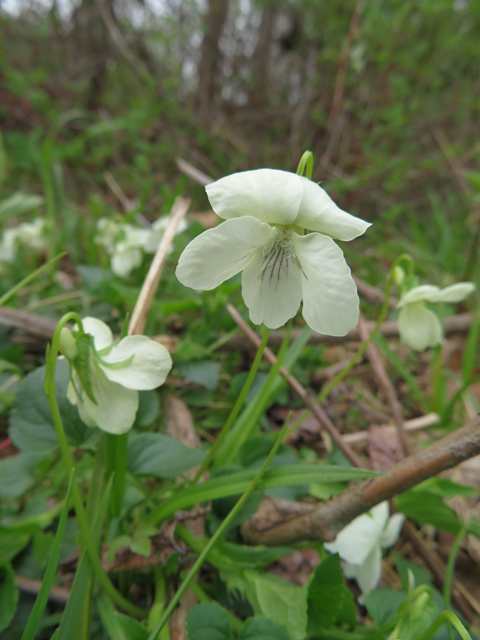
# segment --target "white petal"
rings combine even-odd
[[[420,301],[406,305],[400,311],[397,322],[401,341],[413,349],[420,351],[429,347],[433,347],[441,343],[443,336],[443,329],[437,317],[431,310],[427,309],[424,303]]]
[[[440,291],[439,287],[431,285],[421,285],[413,288],[403,295],[397,305],[398,308],[400,308],[407,304],[420,301],[429,300],[434,296]]]
[[[321,233],[339,240],[349,241],[363,234],[371,224],[340,209],[323,189],[316,183],[302,176],[303,193],[304,192],[299,211],[295,224],[300,227]]]
[[[387,526],[384,530],[380,539],[380,545],[384,548],[388,548],[394,545],[398,539],[405,519],[404,514],[396,513],[390,518]]]
[[[457,303],[465,299],[476,289],[476,285],[471,282],[462,282],[449,286],[426,298],[430,302],[436,302]]]
[[[243,270],[250,260],[254,251],[268,241],[275,233],[273,228],[251,216],[228,220],[216,227],[203,232],[188,245],[180,257],[176,272],[179,281],[186,286],[198,290],[209,290],[213,289],[226,280]]]
[[[259,169],[232,174],[206,186],[207,195],[215,213],[225,219],[234,218],[242,216],[252,216],[264,222],[288,225],[294,222],[298,213],[303,194],[303,186],[300,176],[289,172],[271,169]]]
[[[138,391],[128,389],[107,379],[100,367],[93,366],[91,379],[93,394],[98,404],[94,404],[82,389],[80,382],[76,376],[76,387],[81,395],[77,397],[77,406],[81,419],[89,426],[96,426],[104,431],[118,435],[127,432],[133,425],[138,407]]]
[[[354,565],[362,565],[375,547],[379,545],[379,541],[382,531],[377,522],[368,514],[363,514],[355,519],[343,529],[338,534],[334,542],[324,544],[325,549],[332,553],[338,552],[342,559]]]
[[[142,253],[140,249],[134,249],[126,248],[120,243],[115,249],[115,251],[111,259],[111,269],[116,276],[120,278],[124,278],[128,277],[133,269],[141,265],[142,261]]]
[[[264,255],[264,249],[259,247],[244,270],[242,280],[242,295],[246,305],[249,309],[251,321],[256,324],[263,324],[269,328],[274,329],[284,326],[286,322],[296,314],[302,298],[301,281],[301,272],[297,261],[279,248],[272,247],[270,251]]]
[[[343,253],[332,239],[317,233],[312,233],[305,236],[300,236],[292,233],[293,241],[302,270],[303,316],[308,325],[317,332],[327,335],[342,336],[358,324],[359,310],[359,302],[356,286],[353,280],[350,269],[344,260]]]
[[[128,389],[143,390],[154,389],[163,384],[172,366],[172,360],[168,351],[164,346],[145,336],[126,336],[112,350],[109,354],[105,355],[102,359],[110,364],[123,362],[134,356],[132,361],[123,368],[113,369],[100,365],[107,378],[112,381],[120,384]]]
[[[389,517],[390,510],[388,501],[383,501],[372,508],[369,513],[378,525],[382,531],[387,525]]]
[[[85,332],[93,336],[94,340],[94,346],[96,351],[99,351],[109,346],[113,343],[113,336],[111,330],[105,323],[98,319],[93,317],[86,317],[82,319],[83,327]]]
[[[381,563],[381,550],[379,545],[377,543],[362,565],[358,566],[351,566],[352,572],[352,577],[355,577],[363,595],[368,594],[376,588],[380,582],[382,570]]]

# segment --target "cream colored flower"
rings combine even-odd
[[[458,303],[470,295],[477,286],[469,281],[452,285],[442,290],[438,287],[431,285],[422,285],[411,289],[402,295],[397,305],[400,310],[398,318],[398,327],[401,341],[415,350],[423,350],[441,343],[443,336],[443,328],[436,314],[426,307],[426,302],[433,303],[443,302],[452,303]]]
[[[100,320],[88,316],[82,320],[85,333],[92,338],[83,341],[83,354],[79,347],[81,336],[76,338],[76,350],[72,345],[69,334],[61,335],[61,349],[65,356],[69,357],[73,368],[73,376],[67,391],[67,396],[70,402],[77,406],[81,419],[89,426],[96,426],[109,433],[120,434],[127,432],[133,425],[138,407],[138,390],[154,389],[163,384],[172,366],[172,361],[170,355],[165,347],[145,336],[128,336],[115,343],[110,328]]]
[[[251,321],[274,329],[282,326],[295,315],[303,298],[303,315],[308,325],[320,333],[337,336],[344,335],[358,323],[359,305],[356,287],[341,250],[332,238],[349,241],[363,234],[370,224],[339,209],[319,185],[297,174],[271,169],[261,169],[230,175],[207,186],[206,191],[213,209],[225,221],[217,227],[206,231],[193,240],[181,255],[176,273],[180,283],[197,290],[210,290],[242,271],[242,295],[249,310]],[[315,232],[305,235],[305,229]]]

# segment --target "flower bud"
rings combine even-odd
[[[62,328],[60,333],[59,348],[60,352],[70,361],[74,360],[77,354],[77,348],[76,341],[72,333],[72,331],[64,327]]]
[[[394,273],[393,273],[395,285],[396,284],[399,288],[403,283],[406,275],[404,269],[400,266],[397,265],[394,269]]]

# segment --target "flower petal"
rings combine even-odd
[[[343,336],[358,323],[359,311],[359,301],[356,287],[349,268],[345,261],[341,250],[332,239],[317,233],[312,233],[305,236],[300,236],[292,233],[293,242],[302,271],[303,315],[308,325],[317,332],[327,335],[338,336]]]
[[[398,513],[396,513],[389,519],[388,524],[381,535],[380,542],[381,547],[388,548],[394,545],[398,539],[400,534],[401,529],[405,520],[405,515]]]
[[[362,565],[351,565],[345,566],[344,570],[347,577],[354,577],[356,580],[362,592],[362,596],[367,594],[374,590],[380,582],[382,570],[381,563],[381,550],[379,545],[376,544]]]
[[[378,525],[381,530],[384,530],[388,523],[390,510],[388,501],[383,501],[372,508],[369,512],[371,516],[375,521]]]
[[[113,336],[111,330],[105,323],[98,319],[93,317],[86,317],[82,319],[83,328],[85,332],[93,336],[95,350],[98,351],[110,346],[113,342]]]
[[[140,249],[136,248],[128,248],[122,243],[117,245],[111,259],[111,268],[113,273],[120,278],[127,278],[133,269],[141,265],[142,261],[142,253]]]
[[[433,347],[441,343],[443,336],[443,329],[436,315],[426,307],[424,302],[420,301],[405,305],[400,311],[397,322],[401,341],[408,346],[415,350],[421,351],[429,347]]]
[[[339,240],[349,241],[363,234],[371,224],[340,209],[323,189],[316,183],[302,176],[303,194],[298,215],[295,224],[300,227],[321,233]]]
[[[252,258],[244,270],[242,280],[242,295],[246,305],[249,309],[251,321],[256,324],[264,324],[267,328],[275,329],[282,326],[297,313],[302,297],[300,268],[296,259],[280,248],[274,246],[265,256],[263,247],[256,250]]]
[[[101,358],[107,363],[111,364],[124,362],[133,356],[133,360],[123,367],[110,369],[99,364],[108,379],[119,384],[128,389],[141,390],[154,389],[163,384],[172,366],[172,360],[168,351],[164,346],[145,336],[136,335],[123,338],[109,353]]]
[[[397,308],[400,308],[408,304],[419,301],[430,300],[432,296],[434,296],[440,292],[439,287],[431,285],[420,285],[422,286],[415,287],[411,289],[401,297],[397,305]]]
[[[339,532],[334,542],[324,544],[325,549],[332,553],[338,552],[342,559],[353,565],[362,565],[375,547],[379,545],[379,541],[382,531],[378,524],[371,515],[367,513],[356,518],[349,524]]]
[[[247,216],[252,216],[263,222],[288,225],[294,222],[298,213],[303,194],[303,187],[300,176],[292,173],[273,169],[260,169],[232,174],[206,186],[207,195],[215,213],[225,219]]]
[[[128,431],[133,425],[138,407],[138,392],[124,387],[107,379],[100,367],[93,365],[91,379],[93,391],[97,404],[93,403],[82,388],[78,376],[74,375],[75,387],[79,391],[80,396],[72,389],[73,393],[76,397],[76,403],[81,419],[89,426],[96,426],[106,432],[119,435]]]
[[[217,227],[203,232],[188,245],[180,257],[176,272],[178,280],[187,287],[199,290],[211,290],[226,280],[243,270],[250,260],[254,251],[269,240],[275,233],[273,228],[251,216],[246,216],[225,221]]]
[[[467,298],[476,289],[476,285],[471,282],[462,282],[447,287],[442,290],[437,291],[436,293],[428,297],[426,301],[433,302],[457,303]]]

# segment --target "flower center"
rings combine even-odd
[[[275,287],[277,287],[279,281],[282,273],[288,278],[289,266],[292,261],[296,261],[297,258],[291,237],[291,230],[287,227],[280,227],[275,229],[275,234],[269,242],[264,245],[263,250],[263,259],[261,269],[261,278],[262,284],[266,277],[270,283],[275,282]]]

